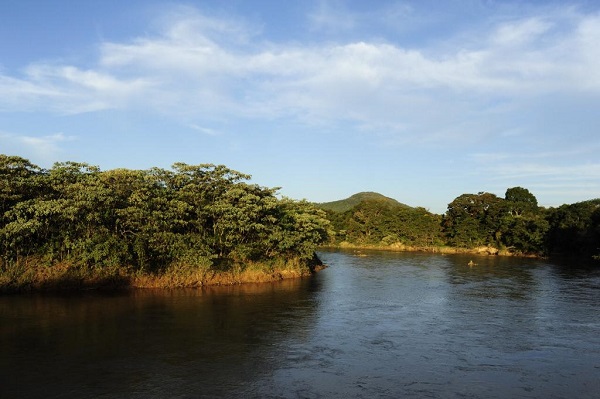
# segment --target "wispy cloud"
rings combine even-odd
[[[503,47],[520,47],[527,46],[535,42],[551,29],[553,24],[548,22],[541,18],[538,17],[534,17],[514,22],[510,22],[502,24],[492,33],[492,41],[496,44]]]
[[[67,65],[33,64],[26,68],[23,76],[19,77],[0,76],[0,110],[7,111],[48,111],[63,114],[74,114],[97,111],[108,109],[121,108],[128,105],[131,98],[151,89],[152,83],[144,78],[139,77],[133,79],[119,78],[115,74],[98,70],[84,70],[74,66]]]
[[[585,180],[600,181],[600,163],[588,163],[573,165],[553,165],[546,163],[524,163],[519,163],[498,165],[494,167],[494,175],[496,179],[513,179],[517,178],[521,179],[544,178],[545,181],[552,180],[560,181],[564,180],[569,181],[581,181]]]
[[[584,198],[600,198],[600,165],[593,154],[598,147],[593,144],[589,148],[575,147],[563,151],[521,152],[475,153],[468,158],[472,163],[472,174],[479,177],[480,181],[485,181],[491,191],[501,191],[507,187],[520,186],[529,188],[545,205],[554,206],[564,203],[575,202]]]
[[[68,136],[62,133],[36,136],[37,135],[22,135],[0,131],[0,143],[2,144],[3,152],[10,154],[12,153],[31,158],[40,160],[46,163],[51,163],[62,155],[64,151],[62,146],[64,143],[76,140],[76,136]]]
[[[190,124],[187,126],[196,131],[198,131],[204,134],[212,136],[216,136],[222,134],[217,130],[197,125],[198,124]]]
[[[416,135],[428,134],[439,140],[439,132],[454,122],[455,115],[485,114],[480,105],[498,99],[515,103],[536,97],[585,91],[596,96],[600,94],[600,16],[569,13],[568,19],[556,14],[500,22],[465,45],[439,52],[430,48],[406,48],[391,42],[364,41],[311,45],[267,42],[258,37],[256,29],[227,19],[208,17],[194,10],[183,13],[180,8],[162,19],[159,32],[123,42],[101,43],[99,56],[94,66],[87,68],[70,65],[36,63],[26,67],[21,76],[0,75],[0,109],[11,111],[38,109],[62,113],[82,113],[113,108],[124,109],[133,107],[192,118],[261,117],[291,117],[310,122],[352,121],[363,128],[385,125],[423,126],[411,132]],[[332,2],[324,2],[314,18],[326,26]],[[339,18],[337,22],[352,30],[352,18]]]

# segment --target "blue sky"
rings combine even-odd
[[[361,191],[376,191],[405,203],[443,214],[448,203],[463,193],[492,192],[502,197],[508,187],[527,187],[544,207],[600,198],[600,2],[459,0],[455,1],[275,1],[225,0],[174,2],[148,1],[57,1],[4,0],[0,16],[0,153],[22,156],[43,167],[67,160],[91,163],[102,169],[168,167],[175,162],[222,164],[253,176],[252,182],[269,187],[281,187],[281,195],[318,202],[337,200]]]

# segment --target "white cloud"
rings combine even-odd
[[[22,78],[0,76],[0,109],[7,111],[29,111],[38,110],[55,112],[65,114],[74,114],[121,107],[126,106],[131,98],[147,90],[152,87],[152,83],[144,78],[137,78],[129,80],[119,78],[110,73],[94,70],[82,70],[76,67],[67,65],[33,64],[26,68]]]
[[[3,152],[18,154],[27,158],[35,159],[46,163],[50,163],[59,158],[64,151],[61,145],[77,139],[73,136],[68,136],[62,133],[38,136],[30,135],[22,135],[4,132],[0,132],[0,143],[2,144]]]
[[[552,24],[539,18],[535,17],[518,21],[506,23],[499,26],[492,35],[492,40],[496,45],[511,47],[518,47],[529,44],[535,41],[552,28]]]
[[[33,108],[37,104],[47,98],[56,98],[61,96],[61,91],[55,88],[38,84],[31,80],[14,78],[7,76],[0,76],[0,111],[27,110]]]
[[[311,122],[334,123],[341,120],[355,122],[363,128],[385,125],[427,125],[434,130],[453,122],[456,114],[481,113],[481,104],[497,98],[518,103],[522,98],[585,91],[600,95],[600,17],[596,15],[574,15],[571,11],[567,19],[554,15],[525,18],[502,23],[467,44],[440,53],[428,48],[405,48],[389,42],[360,41],[338,44],[309,45],[260,42],[256,29],[229,19],[207,17],[190,8],[179,8],[162,19],[159,33],[123,42],[107,42],[100,45],[100,56],[95,66],[85,69],[71,65],[31,64],[22,77],[0,76],[0,109],[7,111],[38,109],[64,113],[79,113],[114,108],[131,108],[148,109],[189,119],[241,117],[245,118],[292,117]],[[322,25],[331,25],[332,8],[336,10],[337,24],[352,29],[352,18],[337,13],[338,8],[324,1],[313,18]],[[431,111],[435,113],[438,122],[430,121]]]

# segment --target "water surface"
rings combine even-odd
[[[110,398],[191,398],[202,397],[341,398],[403,397],[458,398],[596,398],[600,389],[600,270],[526,259],[487,257],[473,259],[478,266],[468,267],[469,257],[386,252],[323,252],[319,255],[331,267],[310,278],[270,284],[210,288],[205,290],[139,291],[108,294],[89,293],[63,296],[33,295],[0,297],[0,397],[62,398],[79,397]]]

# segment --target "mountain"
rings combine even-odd
[[[360,192],[342,200],[314,204],[318,207],[325,210],[329,210],[337,212],[344,212],[350,209],[364,201],[371,200],[381,201],[391,206],[397,207],[397,206],[409,208],[411,207],[407,205],[399,202],[394,199],[390,198],[378,193],[372,192]]]

